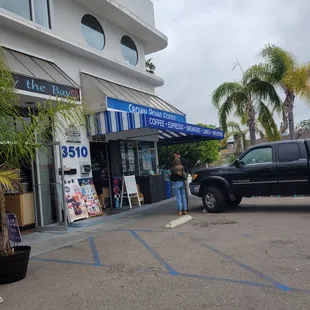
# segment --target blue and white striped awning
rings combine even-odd
[[[156,129],[158,133],[159,143],[162,144],[171,144],[202,141],[215,139],[219,140],[224,138],[224,132],[220,130],[211,128],[207,128],[190,124],[177,122],[147,115],[112,111],[105,111],[86,116],[87,120],[88,136],[99,136],[116,132],[145,128]]]

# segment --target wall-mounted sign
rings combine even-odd
[[[80,100],[80,91],[78,88],[74,88],[67,86],[62,85],[41,80],[17,74],[13,74],[13,78],[15,79],[15,88],[22,90],[42,94],[52,96],[67,97],[71,97],[77,100]]]
[[[62,146],[62,157],[65,158],[69,157],[72,158],[76,158],[74,157],[81,158],[86,158],[88,155],[88,150],[86,146],[81,146],[83,147],[77,146],[78,147],[72,146]]]
[[[66,137],[66,142],[69,143],[81,143],[81,129],[75,125],[74,124],[70,124],[66,129],[65,133]]]
[[[162,118],[168,120],[186,123],[186,116],[169,112],[149,107],[120,100],[108,97],[106,97],[107,110],[117,111],[130,113],[141,114],[145,114],[151,116]]]
[[[166,120],[162,118],[153,117],[147,115],[146,118],[146,125],[147,127],[159,129],[164,130],[179,132],[192,135],[196,135],[208,137],[216,139],[223,139],[224,137],[224,132],[221,130],[211,128],[207,128],[195,125],[173,121]]]

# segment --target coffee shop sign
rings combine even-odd
[[[221,140],[224,136],[224,132],[221,130],[216,129],[212,128],[208,128],[191,124],[172,121],[168,121],[164,119],[155,117],[146,116],[146,122],[149,127],[154,128],[173,131],[180,132],[187,134],[204,136],[217,138]]]

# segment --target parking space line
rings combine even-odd
[[[96,266],[100,266],[102,265],[101,262],[97,249],[95,243],[94,237],[90,237],[89,239],[89,243],[91,250],[94,262],[95,267]]]
[[[279,282],[267,275],[257,270],[246,264],[241,262],[226,254],[215,248],[214,247],[202,242],[197,240],[193,238],[190,238],[194,241],[200,244],[204,247],[219,255],[232,262],[236,264],[242,268],[254,274],[258,277],[264,280],[273,284],[273,286],[281,290],[286,291],[290,291],[293,289]]]
[[[236,284],[268,288],[275,288],[283,291],[299,293],[310,294],[310,290],[289,287],[279,282],[267,275],[249,266],[222,252],[214,247],[194,238],[190,238],[192,241],[197,243],[230,261],[236,264],[242,268],[254,274],[259,278],[271,284],[269,284],[250,281],[216,277],[204,275],[181,273],[177,271],[158,254],[138,233],[136,230],[124,230],[133,236],[149,251],[152,256],[164,266],[167,271],[154,270],[154,267],[139,267],[133,269],[139,272],[155,272],[157,273],[188,278],[207,280]],[[51,259],[45,258],[31,257],[30,260],[44,262],[68,264],[89,266],[94,267],[105,267],[110,268],[114,266],[111,264],[102,264],[96,246],[94,237],[90,237],[88,240],[94,263],[65,260]],[[146,232],[144,229],[139,232]],[[150,231],[154,233],[158,231]]]
[[[130,232],[145,248],[151,253],[154,258],[162,264],[171,275],[177,275],[178,273],[175,269],[162,258],[146,241],[136,232],[137,231],[132,230]]]
[[[260,287],[267,287],[269,286],[265,284],[263,283],[254,282],[245,280],[240,280],[224,278],[221,278],[210,276],[199,275],[191,274],[180,273],[176,275],[188,278],[193,278],[206,280],[210,280],[222,282],[232,283],[236,284],[253,286]],[[274,286],[270,286],[268,287],[272,288]]]
[[[43,258],[33,257],[29,260],[36,261],[48,262],[55,263],[63,263],[76,265],[93,266],[97,266],[94,263],[82,262],[67,260],[49,259]]]
[[[117,229],[115,230],[110,231],[113,232],[132,232],[130,231],[140,232],[157,233],[170,233],[184,235],[184,232],[169,230],[165,229],[167,230],[138,230],[122,229]]]

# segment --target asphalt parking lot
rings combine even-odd
[[[127,214],[132,221],[120,228],[108,232],[95,234],[83,241],[33,257],[30,263],[27,279],[15,284],[0,286],[0,294],[5,300],[0,309],[153,309],[304,309],[309,309],[310,291],[310,246],[309,242],[310,198],[256,198],[244,200],[240,208],[221,214],[202,213],[203,208],[199,200],[191,199],[191,211],[194,220],[173,230],[164,230],[165,223],[176,218],[174,202],[136,215]]]

